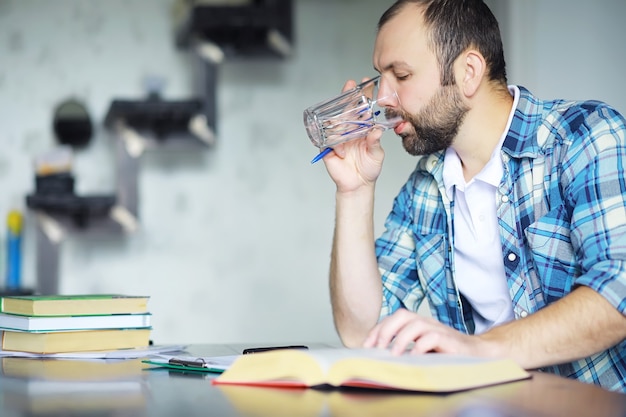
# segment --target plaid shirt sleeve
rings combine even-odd
[[[504,146],[511,159],[508,166],[510,191],[505,189],[512,197],[515,222],[509,221],[509,228],[524,231],[513,238],[514,233],[507,235],[505,253],[513,251],[522,252],[522,260],[528,263],[525,269],[514,265],[506,271],[514,276],[517,271],[529,277],[530,290],[535,293],[525,307],[529,312],[533,312],[567,295],[575,286],[584,285],[593,289],[603,296],[622,313],[626,312],[626,183],[625,179],[626,159],[625,120],[620,114],[606,104],[598,102],[539,102],[524,89],[520,106],[525,106],[512,125]]]
[[[557,101],[543,103],[541,123],[535,131],[540,150],[536,157],[527,160],[535,171],[543,171],[543,188],[538,199],[521,200],[518,227],[525,231],[526,243],[529,249],[526,270],[536,296],[529,296],[529,311],[535,311],[565,296],[576,286],[587,286],[602,296],[622,314],[626,313],[626,123],[624,117],[606,104],[592,101],[579,103]],[[626,393],[626,341],[590,357],[570,363],[546,368],[545,370]],[[530,177],[531,173],[520,175],[520,181]],[[535,221],[526,225],[525,221]]]
[[[568,157],[562,164],[563,176],[569,183],[564,188],[565,199],[572,207],[570,239],[579,259],[582,274],[575,279],[575,284],[588,286],[602,295],[623,314],[626,310],[626,148],[624,119],[611,108],[595,103],[581,106],[587,115],[586,122],[577,129],[579,140],[573,141],[567,152]]]

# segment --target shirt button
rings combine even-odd
[[[503,195],[501,198],[501,201],[504,203],[508,203],[509,201],[509,197],[507,195]]]
[[[507,257],[509,261],[513,262],[515,261],[517,257],[515,253],[509,253]]]
[[[524,318],[528,316],[528,312],[524,310],[522,312],[521,310],[520,317]]]

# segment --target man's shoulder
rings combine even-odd
[[[553,125],[564,124],[577,126],[583,123],[593,123],[603,119],[613,123],[624,124],[624,116],[608,103],[596,99],[582,100],[554,99],[550,100],[542,100],[533,95],[530,91],[519,85],[520,93],[520,98],[517,110],[520,114],[530,119]]]
[[[519,86],[520,92],[520,98],[509,134],[514,140],[508,143],[508,147],[516,152],[522,153],[530,151],[534,154],[542,148],[553,146],[557,143],[569,143],[584,140],[589,143],[588,139],[607,131],[614,132],[626,130],[626,120],[616,109],[604,102],[597,100],[568,100],[564,99],[542,100],[535,96],[523,87]]]

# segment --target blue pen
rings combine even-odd
[[[311,164],[313,164],[319,161],[320,160],[329,153],[333,151],[333,149],[329,147],[327,148],[326,148],[317,155],[311,160]]]

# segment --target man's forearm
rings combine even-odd
[[[598,293],[587,287],[579,287],[570,294],[557,302],[523,319],[514,321],[494,328],[479,337],[495,347],[494,355],[511,357],[527,369],[531,369],[568,362],[586,357],[615,345],[626,338],[626,318]]]
[[[374,192],[372,187],[348,194],[337,193],[336,202],[336,220],[330,268],[330,288],[333,313],[336,328],[344,344],[348,346],[360,346],[369,331],[376,323],[379,317],[382,297],[382,290],[375,253],[373,230],[373,206]]]

